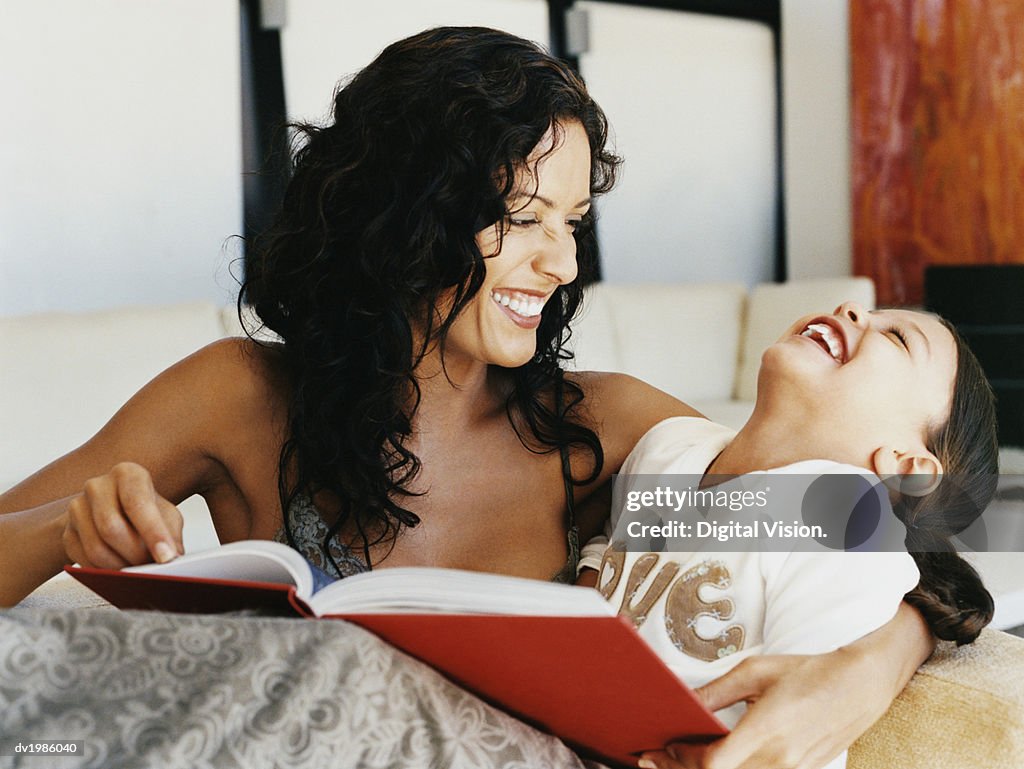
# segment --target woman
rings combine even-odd
[[[541,579],[574,577],[579,539],[597,533],[607,515],[607,483],[642,434],[663,418],[696,413],[669,396],[625,375],[561,373],[568,323],[581,299],[579,274],[591,266],[592,243],[587,230],[592,197],[611,188],[618,159],[605,150],[605,117],[572,72],[531,44],[501,32],[473,28],[432,30],[392,45],[336,95],[333,124],[321,129],[308,127],[282,209],[272,228],[249,251],[243,296],[284,343],[275,346],[234,339],[209,346],[164,372],[129,401],[93,439],[0,497],[4,572],[0,603],[12,604],[69,561],[111,568],[172,557],[181,551],[181,517],[174,504],[196,492],[205,497],[221,540],[282,537],[338,576],[373,567],[428,565],[496,571]],[[713,708],[741,699],[763,699],[731,736],[691,761],[707,766],[816,766],[837,753],[881,714],[931,649],[931,637],[917,613],[905,607],[891,624],[848,648],[822,657],[761,659],[706,688]]]

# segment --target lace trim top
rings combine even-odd
[[[347,546],[339,542],[336,537],[331,538],[328,545],[333,562],[325,553],[323,544],[328,532],[328,527],[307,495],[299,494],[293,501],[288,510],[288,516],[296,548],[302,556],[314,566],[332,578],[337,579],[368,571],[369,568],[364,560],[358,556]],[[289,546],[286,530],[282,527],[275,536],[273,540]]]

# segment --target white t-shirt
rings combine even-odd
[[[599,562],[594,557],[594,547],[588,547],[584,564],[601,569],[599,581],[610,601],[637,624],[639,633],[689,686],[700,686],[720,676],[746,658],[754,654],[817,653],[831,651],[880,627],[893,617],[905,593],[915,588],[920,576],[912,557],[904,552],[734,552],[650,553],[607,550]],[[664,420],[644,435],[619,471],[625,475],[703,475],[713,460],[733,438],[736,431],[702,418],[681,417]],[[844,472],[871,473],[862,469],[818,459],[766,472],[814,474]],[[717,714],[732,727],[746,708],[741,703]],[[623,511],[613,510],[609,530],[614,532]],[[632,578],[631,598],[623,597]]]

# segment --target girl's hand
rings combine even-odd
[[[179,510],[156,492],[149,472],[138,464],[124,462],[117,465],[104,475],[90,479],[85,483],[83,492],[71,498],[68,504],[63,539],[63,545],[69,561],[85,566],[114,569],[156,561],[167,562],[183,553],[182,536],[183,518]]]

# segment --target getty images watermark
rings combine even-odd
[[[807,475],[777,472],[750,474],[733,478],[692,475],[617,475],[613,485],[612,540],[630,551],[872,551],[940,551],[952,548],[962,552],[1001,551],[1024,551],[1024,476],[943,476],[940,481],[909,476],[882,479],[869,474],[850,473]]]

